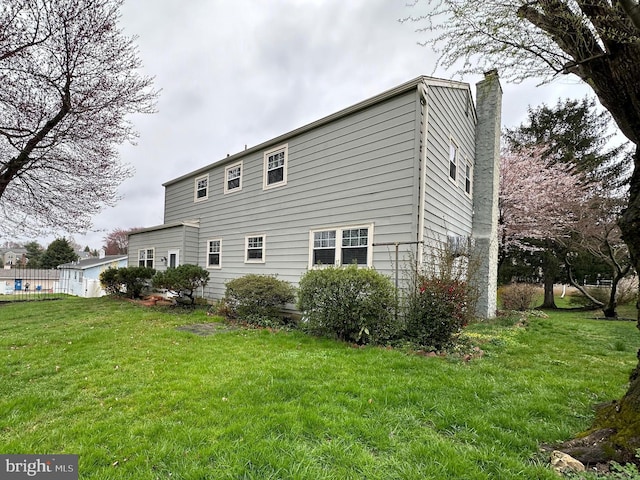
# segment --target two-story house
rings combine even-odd
[[[18,247],[16,248],[0,249],[0,256],[2,257],[3,265],[7,268],[11,268],[17,266],[22,266],[26,265],[28,260],[26,255],[27,251],[25,248]]]
[[[497,241],[497,209],[501,89],[496,71],[491,71],[477,86],[477,103],[467,83],[422,76],[345,109],[165,183],[164,224],[137,231],[129,238],[129,265],[144,265],[160,270],[186,263],[199,265],[210,271],[210,281],[204,293],[208,298],[222,298],[228,280],[251,273],[272,274],[294,283],[309,269],[331,264],[344,265],[353,263],[374,268],[393,277],[396,271],[395,248],[401,262],[426,260],[425,249],[434,242],[473,237],[478,248],[485,248],[480,315],[492,316],[495,312]]]

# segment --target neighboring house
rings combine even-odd
[[[76,250],[75,253],[77,256],[79,260],[83,260],[88,259],[93,257],[93,255],[89,252],[82,250]]]
[[[473,236],[476,246],[484,250],[480,316],[494,316],[497,263],[497,210],[501,93],[497,72],[491,71],[478,83],[476,105],[469,84],[427,77],[418,78],[324,118],[165,183],[164,224],[129,234],[129,264],[146,266],[161,270],[184,263],[197,264],[210,271],[210,280],[204,294],[211,299],[223,297],[227,281],[249,273],[272,274],[295,284],[308,269],[330,264],[343,265],[352,263],[373,268],[394,277],[396,243],[405,267],[409,261],[428,261],[428,250],[435,244],[460,243]]]
[[[43,293],[50,293],[55,291],[59,279],[60,273],[58,270],[42,269],[16,268],[10,269],[0,269],[0,294]]]
[[[104,256],[101,258],[91,258],[68,263],[58,266],[60,273],[59,285],[57,291],[68,294],[83,297],[99,297],[106,294],[100,283],[100,274],[105,270],[109,268],[121,268],[127,266],[127,255],[115,255],[113,256]]]
[[[27,250],[23,248],[14,248],[12,249],[0,249],[0,255],[2,256],[3,264],[5,267],[12,267],[22,265],[22,266],[26,265],[27,261],[27,255],[26,257]]]

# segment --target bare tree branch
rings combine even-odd
[[[629,18],[633,24],[637,31],[637,35],[640,35],[640,4],[633,0],[618,0],[618,2]]]
[[[0,6],[0,162],[0,197],[4,212],[12,212],[2,218],[4,233],[13,229],[32,234],[62,228],[71,231],[85,231],[90,225],[92,216],[105,206],[113,204],[117,198],[117,187],[131,172],[130,167],[120,165],[116,145],[135,140],[136,134],[127,118],[130,113],[152,113],[158,93],[152,90],[152,79],[139,74],[141,64],[132,38],[124,36],[118,25],[121,0],[6,0]]]

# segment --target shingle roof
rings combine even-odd
[[[126,255],[112,255],[110,256],[106,256],[102,258],[93,258],[81,260],[74,262],[66,263],[58,266],[59,269],[67,269],[84,270],[96,266],[103,265],[124,260],[127,260],[128,256]]]

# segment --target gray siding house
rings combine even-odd
[[[399,248],[400,262],[428,258],[424,249],[436,242],[473,237],[486,250],[480,315],[491,316],[495,313],[495,276],[497,252],[497,191],[501,93],[497,72],[491,71],[477,86],[477,105],[468,84],[422,76],[324,118],[165,183],[164,224],[137,231],[129,236],[129,265],[145,265],[161,270],[184,263],[197,264],[210,271],[210,281],[204,294],[213,299],[223,297],[226,281],[250,273],[273,274],[295,284],[306,270],[324,265],[356,263],[395,276],[395,249]]]

